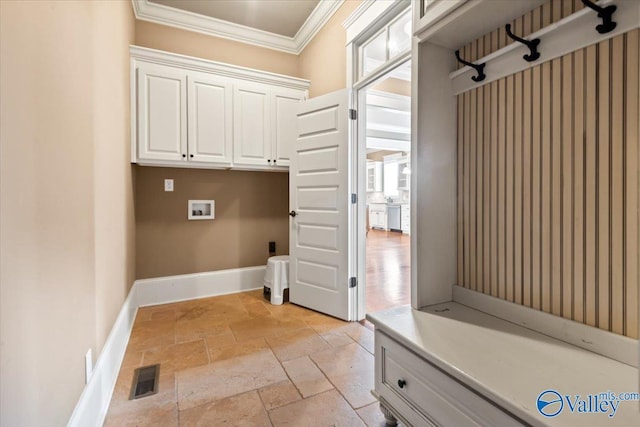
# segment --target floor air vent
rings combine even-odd
[[[136,399],[149,396],[157,393],[158,391],[159,376],[160,364],[137,368],[134,372],[133,382],[129,399]]]

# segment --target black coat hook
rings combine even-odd
[[[525,45],[529,48],[530,52],[529,54],[526,54],[522,57],[528,62],[532,62],[536,60],[540,57],[540,53],[536,50],[540,42],[540,38],[536,38],[531,40],[527,40],[517,36],[511,32],[511,25],[506,23],[505,27],[507,35],[514,40],[521,43]]]
[[[603,23],[596,26],[596,30],[601,34],[607,33],[611,31],[615,28],[617,24],[612,19],[612,15],[616,10],[618,6],[610,5],[605,7],[601,7],[592,2],[588,0],[582,0],[582,3],[586,6],[599,13],[597,16],[603,20]]]
[[[479,64],[474,64],[470,62],[464,60],[460,57],[459,50],[455,50],[455,54],[458,61],[465,65],[469,66],[475,69],[478,74],[477,76],[472,76],[471,79],[476,82],[480,82],[484,80],[486,76],[484,72],[485,63]]]

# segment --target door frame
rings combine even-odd
[[[413,35],[410,50],[388,62],[382,67],[364,78],[358,80],[360,67],[358,59],[360,47],[379,31],[411,6],[411,2],[404,0],[397,0],[393,2],[364,2],[345,22],[347,34],[346,60],[347,88],[351,89],[351,108],[357,110],[357,119],[350,122],[351,134],[349,146],[351,191],[357,195],[356,209],[350,211],[349,250],[348,260],[350,271],[355,272],[357,279],[356,295],[351,300],[351,312],[356,314],[356,320],[364,320],[366,313],[366,230],[366,219],[366,108],[359,108],[366,105],[366,89],[381,77],[411,59],[411,54],[414,49]],[[411,239],[411,296],[412,306],[415,306],[415,274],[414,264],[416,249],[415,239]],[[411,217],[413,222],[415,204],[413,199],[416,193],[412,184],[411,189]],[[412,122],[411,146],[413,163],[415,148],[414,126]],[[414,68],[412,64],[412,115],[414,110]]]

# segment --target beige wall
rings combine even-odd
[[[276,241],[277,254],[288,254],[288,173],[203,170],[145,167],[137,167],[136,184],[137,278],[146,278],[260,265],[265,265],[268,257],[268,241]],[[188,199],[215,199],[215,220],[187,220]],[[166,178],[174,179],[174,192],[164,192],[164,182]]]
[[[144,21],[136,20],[135,35],[135,44],[139,46],[212,60],[266,71],[298,77],[299,73],[298,56],[291,54],[216,37]]]
[[[314,97],[335,91],[346,87],[346,32],[342,24],[348,17],[360,4],[360,0],[347,0],[299,55],[299,62],[300,77],[311,81],[310,96]]]
[[[84,386],[84,355],[91,347],[95,358],[131,283],[133,226],[130,176],[123,153],[128,145],[127,74],[127,44],[132,42],[133,18],[130,2],[1,2],[0,7],[0,105],[1,137],[0,312],[0,426],[66,425]],[[96,276],[112,269],[110,276],[97,280]],[[107,178],[109,171],[117,176]]]

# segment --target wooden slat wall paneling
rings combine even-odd
[[[597,215],[597,138],[597,102],[598,90],[596,76],[597,72],[596,65],[597,46],[593,45],[585,50],[585,61],[587,65],[585,72],[585,84],[584,88],[586,100],[585,107],[586,168],[587,172],[585,186],[586,205],[585,214],[585,248],[586,252],[585,261],[585,292],[586,314],[585,323],[592,326],[597,325],[597,243],[596,225]]]
[[[574,158],[573,147],[573,118],[574,114],[573,103],[573,90],[572,86],[573,74],[573,55],[567,55],[561,58],[562,66],[562,78],[563,84],[561,109],[563,113],[562,118],[562,156],[563,160],[562,191],[562,222],[563,226],[562,241],[562,275],[563,279],[562,290],[562,316],[573,320],[573,233],[573,215],[574,211],[573,198],[573,162]]]
[[[459,96],[459,179],[458,186],[459,280],[466,287],[630,337],[638,338],[638,290],[640,253],[639,182],[639,59],[640,32],[635,30],[469,91]],[[521,24],[533,29],[538,21],[542,26],[576,6],[568,0],[530,14]],[[484,51],[500,44],[500,32],[496,31],[476,43],[476,51]]]
[[[624,310],[625,316],[625,323],[624,334],[633,338],[638,338],[638,290],[640,279],[639,273],[640,255],[639,241],[640,241],[639,219],[640,208],[638,196],[638,183],[640,179],[640,151],[638,146],[640,139],[639,125],[640,119],[640,93],[638,76],[640,72],[640,30],[636,30],[625,35],[626,60],[625,69],[625,82],[626,86],[625,97],[625,151],[624,155],[625,163],[625,230],[624,234],[625,240],[624,281],[626,285],[624,298],[625,304]]]
[[[610,194],[610,131],[609,125],[610,103],[610,57],[609,40],[598,44],[598,97],[597,101],[598,109],[598,117],[597,121],[598,129],[597,152],[596,157],[598,162],[597,169],[598,173],[597,210],[598,217],[597,222],[597,283],[598,297],[596,301],[598,316],[598,327],[605,329],[610,329],[609,307],[610,303],[610,272],[609,268],[610,258],[609,250],[610,246],[609,210]]]

